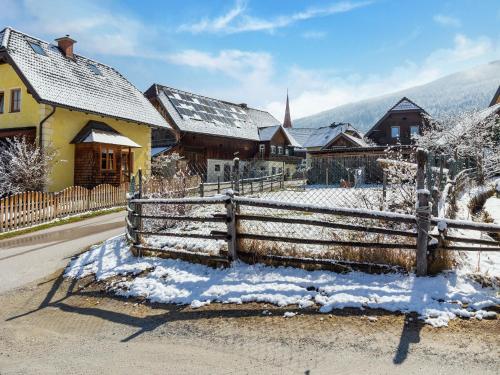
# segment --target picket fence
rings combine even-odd
[[[121,206],[125,206],[126,202],[126,194],[128,191],[128,182],[118,186],[114,186],[107,184],[99,185],[92,189],[76,186],[69,187],[59,192],[26,192],[16,194],[0,199],[0,232],[4,232],[43,223],[48,222],[54,219],[86,212],[96,210]]]

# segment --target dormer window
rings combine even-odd
[[[89,69],[96,75],[102,75],[102,73],[96,65],[92,64],[88,64]]]
[[[39,55],[46,56],[47,56],[43,48],[42,48],[40,44],[32,42],[28,42],[28,43],[35,53]]]

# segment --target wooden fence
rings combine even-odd
[[[128,183],[117,186],[119,187],[106,184],[98,186],[92,189],[87,189],[82,187],[76,186],[69,187],[59,192],[26,192],[16,194],[0,199],[0,232],[4,232],[12,230],[48,222],[57,218],[78,214],[89,211],[126,205],[126,194],[128,190]]]
[[[407,249],[416,251],[417,267],[417,274],[421,276],[426,275],[432,254],[438,250],[500,251],[500,242],[493,239],[479,239],[472,237],[461,237],[447,235],[448,228],[466,229],[486,233],[500,233],[500,225],[422,216],[422,211],[417,211],[416,215],[350,208],[298,204],[229,195],[199,198],[163,199],[140,199],[139,193],[136,198],[130,200],[128,205],[127,236],[133,245],[134,253],[140,255],[146,251],[160,252],[167,256],[181,259],[210,261],[219,264],[226,264],[239,258],[245,260],[253,257],[247,250],[238,248],[239,239],[311,245],[318,245],[350,247],[358,249]],[[237,224],[242,221],[249,221],[267,223],[300,224],[308,228],[318,227],[368,233],[379,233],[405,239],[404,242],[390,240],[383,242],[368,241],[359,236],[357,240],[346,241],[329,238],[314,238],[306,235],[312,232],[306,229],[294,236],[282,236],[279,232],[274,235],[263,234],[256,230],[242,230]],[[197,238],[228,241],[228,255],[210,255],[192,251],[157,248],[148,245],[147,237],[156,236]],[[225,214],[216,214],[211,217],[146,215],[142,215],[144,205],[217,205],[225,204]],[[226,231],[213,231],[209,234],[197,234],[186,232],[166,231],[150,231],[145,228],[144,221],[149,219],[158,220],[175,220],[189,222],[217,222],[226,223]],[[288,257],[259,254],[258,259],[283,261],[290,266],[295,260],[297,264],[340,264],[339,260]],[[326,220],[323,215],[335,217],[352,217],[370,220],[370,224],[357,225],[333,220]],[[311,219],[299,215],[290,217],[279,213],[285,211],[306,212],[310,214],[320,214],[322,219]],[[259,207],[267,210],[269,215],[255,214],[240,214],[238,211],[246,207]],[[388,222],[409,224],[412,230],[389,229],[383,225]],[[437,234],[431,234],[428,229],[432,224],[440,228]],[[471,243],[481,247],[470,247]]]

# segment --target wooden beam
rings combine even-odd
[[[315,226],[338,229],[342,229],[372,233],[377,233],[401,236],[417,238],[417,233],[409,231],[395,230],[378,227],[370,227],[361,225],[343,224],[335,222],[330,222],[310,219],[288,218],[273,216],[243,215],[239,214],[235,219],[240,220],[284,223],[291,224],[299,224]]]
[[[416,244],[402,243],[404,244],[394,243],[359,242],[353,241],[325,240],[314,239],[274,236],[262,235],[247,233],[238,233],[238,239],[249,239],[265,241],[293,243],[315,245],[338,246],[360,247],[365,248],[375,248],[398,249],[409,249],[416,250]]]
[[[235,197],[234,200],[237,204],[258,207],[262,207],[283,210],[298,211],[341,216],[360,217],[358,218],[372,219],[384,221],[416,223],[416,218],[412,215],[394,213],[380,212],[370,210],[338,207],[327,207],[316,205],[305,205],[294,203],[261,200],[257,198]]]

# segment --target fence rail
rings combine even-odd
[[[92,189],[77,186],[69,187],[59,192],[28,192],[20,193],[5,197],[0,199],[0,232],[4,232],[47,222],[59,218],[67,216],[100,209],[122,206],[126,205],[126,194],[128,190],[128,183],[118,186],[114,186],[106,184],[97,186]]]
[[[437,225],[440,229],[438,234],[419,231],[419,224],[422,219],[419,214],[413,215],[339,207],[323,207],[316,205],[306,205],[235,196],[229,194],[220,196],[200,198],[166,199],[129,199],[129,216],[127,222],[127,235],[132,242],[136,254],[140,255],[145,251],[160,252],[169,257],[179,258],[192,261],[210,261],[217,264],[227,264],[235,259],[253,257],[257,255],[241,244],[240,240],[251,240],[272,243],[276,242],[309,245],[319,245],[356,248],[360,251],[371,249],[406,250],[415,251],[418,262],[426,262],[426,271],[432,255],[436,250],[500,251],[500,242],[494,240],[479,239],[446,235],[447,228],[466,228],[485,233],[500,232],[500,226],[496,225],[429,217],[429,222]],[[271,234],[264,234],[254,230],[242,228],[240,224],[245,221],[269,223],[274,222],[286,225],[299,224],[311,228],[316,227],[338,229],[356,232],[377,233],[393,236],[407,237],[407,241],[399,242],[388,239],[379,242],[362,238],[354,240],[315,238],[307,235],[308,229],[294,236],[284,236],[279,233]],[[149,245],[146,238],[151,236],[219,240],[225,240],[228,246],[227,254],[202,254],[198,252],[163,248]],[[225,213],[215,213],[211,216],[205,217],[188,216],[146,215],[141,214],[144,205],[180,205],[225,205]],[[226,224],[226,231],[214,230],[207,234],[192,233],[172,230],[164,231],[143,230],[147,219],[183,221],[190,223],[215,222]],[[313,264],[315,259],[296,255],[284,256],[273,254],[257,254],[260,260],[279,262],[290,264]],[[274,210],[274,215],[240,214],[239,211],[249,207],[263,207]],[[411,224],[413,230],[404,230],[392,229],[374,225],[373,221]],[[371,221],[363,225],[340,223],[327,217],[357,217]],[[287,217],[282,211],[299,212],[322,215],[314,219],[299,217]],[[343,264],[342,260],[328,259],[317,259],[317,264]],[[455,244],[474,244],[482,247],[455,246]],[[373,267],[373,264],[357,264],[358,268]],[[424,251],[418,248],[424,243]],[[423,253],[424,259],[418,259]],[[353,262],[345,261],[352,266]],[[424,238],[419,238],[423,232]]]

